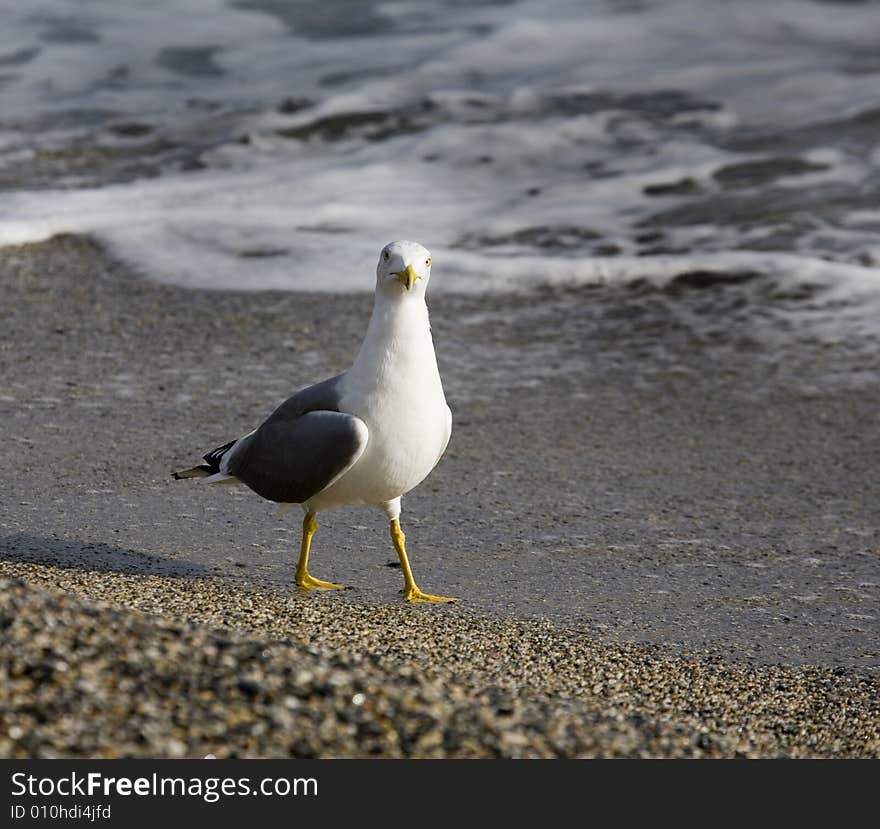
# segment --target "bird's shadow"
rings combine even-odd
[[[206,577],[214,574],[211,570],[199,564],[160,557],[104,543],[65,538],[47,537],[22,533],[0,538],[0,559],[13,562],[44,564],[72,570],[171,577]]]

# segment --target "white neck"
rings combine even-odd
[[[439,374],[430,329],[428,310],[423,298],[409,296],[389,298],[377,291],[372,315],[360,350],[348,374],[349,379],[358,382],[362,379],[369,384],[419,381],[419,385],[435,378],[439,384]]]

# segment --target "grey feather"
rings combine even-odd
[[[368,438],[367,426],[360,419],[339,411],[341,375],[302,390],[281,404],[257,430],[237,442],[224,460],[223,469],[240,480],[264,498],[281,503],[303,503],[327,487],[354,464],[365,448]]]
[[[293,418],[311,411],[329,411],[338,412],[342,393],[341,385],[345,375],[341,374],[300,390],[280,405],[267,420],[266,423],[277,417]]]

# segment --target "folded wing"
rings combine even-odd
[[[224,451],[219,470],[240,480],[264,498],[282,503],[303,503],[333,483],[354,465],[363,452],[369,438],[367,425],[355,416],[338,411],[342,375],[300,391],[282,404],[258,429],[236,442],[228,451]]]
[[[303,503],[337,480],[358,460],[368,442],[368,429],[362,420],[351,415],[332,411],[316,410],[291,418],[273,415],[254,432],[241,440],[230,454],[226,470],[264,498],[281,503]]]

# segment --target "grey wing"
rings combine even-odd
[[[257,429],[237,442],[223,465],[225,471],[239,479],[264,498],[283,503],[303,503],[334,482],[355,463],[363,452],[369,437],[367,425],[355,416],[338,411],[340,376],[303,390],[287,400]]]

